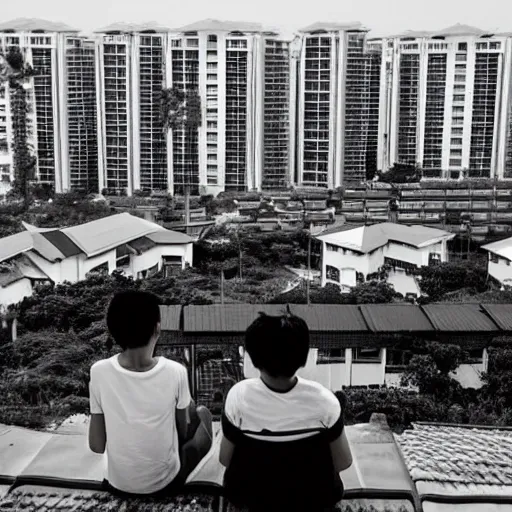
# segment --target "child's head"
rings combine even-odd
[[[141,348],[149,345],[152,340],[159,334],[159,326],[161,317],[158,297],[151,293],[139,291],[123,291],[114,295],[108,307],[106,320],[108,329],[115,341],[123,350],[130,349]]]
[[[288,310],[287,314],[280,316],[272,316],[261,313],[257,319],[247,329],[245,339],[245,347],[255,367],[259,370],[275,378],[280,377],[290,378],[294,376],[298,369],[306,365],[309,349],[309,328],[304,320],[292,314]]]

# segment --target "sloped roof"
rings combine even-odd
[[[137,33],[146,32],[165,33],[171,31],[171,29],[167,27],[163,26],[156,22],[150,21],[152,22],[138,23],[133,23],[117,22],[102,28],[95,30],[94,33],[110,33],[114,32],[129,33]]]
[[[161,329],[167,331],[179,331],[181,327],[180,323],[182,307],[181,305],[170,305],[166,306],[160,306],[161,316]]]
[[[157,244],[186,244],[194,242],[191,237],[185,234],[180,232],[163,229],[146,235],[146,239],[147,238]]]
[[[32,234],[27,231],[23,231],[0,239],[0,262],[7,260],[19,254],[27,251],[33,248],[33,241]]]
[[[425,332],[434,331],[433,326],[421,309],[410,304],[373,304],[371,305],[360,305],[361,311],[367,323],[372,331],[377,332]]]
[[[412,430],[407,430],[401,435],[395,437],[400,447],[412,478],[420,495],[424,500],[424,510],[459,510],[476,512],[501,511],[495,504],[500,502],[496,497],[508,498],[509,503],[512,497],[512,431],[504,429],[452,425],[414,424]],[[465,497],[467,502],[457,509],[453,508],[453,503],[447,503],[442,507],[434,506],[435,496],[448,500]],[[471,501],[474,501],[473,508],[470,508]]]
[[[456,236],[445,231],[420,225],[410,226],[386,222],[384,223],[356,227],[352,229],[347,229],[343,226],[337,230],[327,233],[323,232],[315,237],[328,243],[363,253],[368,253],[392,241],[404,243],[416,247],[422,247],[438,241],[443,238],[452,238]]]
[[[0,23],[0,32],[10,31],[21,32],[43,31],[46,32],[67,32],[76,33],[80,31],[68,25],[63,23],[34,18],[17,18],[6,22]]]
[[[445,37],[468,36],[479,36],[489,33],[477,27],[458,23],[456,24],[445,28],[439,31],[432,33],[430,37],[441,36]]]
[[[8,272],[4,272],[0,273],[0,287],[5,287],[13,283],[25,278],[33,280],[49,280],[49,277],[35,264],[24,254],[21,254],[11,261],[11,270]]]
[[[89,257],[97,255],[119,246],[142,236],[146,236],[156,231],[164,230],[164,228],[156,224],[137,217],[133,216],[128,213],[121,213],[76,226],[63,229],[62,231],[74,243]]]
[[[496,332],[500,330],[498,326],[483,312],[479,304],[429,304],[421,307],[436,330],[444,332]]]
[[[351,22],[342,23],[330,22],[317,22],[303,28],[298,31],[304,33],[308,33],[324,31],[326,32],[349,31],[367,31],[368,29],[362,25],[362,23],[358,21]]]
[[[480,248],[488,251],[493,253],[510,261],[512,261],[512,237],[485,245]]]
[[[40,237],[46,240],[53,246],[58,250],[63,257],[69,257],[74,256],[82,252],[78,246],[67,236],[63,232],[59,230],[52,230],[40,234]]]
[[[482,304],[482,307],[492,319],[499,327],[505,331],[512,331],[512,304]]]
[[[240,333],[245,331],[261,312],[271,315],[282,315],[286,309],[286,305],[250,304],[228,304],[216,305],[197,306],[193,305],[184,307],[184,332],[225,332]],[[357,305],[300,305],[290,304],[291,312],[304,319],[311,331],[320,331],[367,332],[368,328],[361,314]]]
[[[385,37],[388,39],[416,38],[427,38],[432,36],[433,32],[431,31],[412,30],[408,30],[406,31],[401,33]]]
[[[206,31],[217,32],[251,32],[255,33],[260,32],[264,32],[265,30],[262,24],[249,22],[223,21],[212,19],[205,19],[191,24],[180,27],[175,30],[177,32],[202,32]]]

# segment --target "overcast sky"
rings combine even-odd
[[[425,0],[308,0],[188,0],[80,0],[26,0],[16,1],[0,0],[2,4],[0,12],[3,21],[19,17],[34,17],[67,23],[86,32],[91,32],[96,29],[117,21],[132,22],[157,21],[161,24],[173,28],[206,18],[235,21],[249,21],[260,22],[289,32],[317,21],[360,21],[372,31],[372,35],[378,36],[400,32],[408,29],[421,30],[435,30],[444,28],[458,22],[473,25],[489,31],[512,31],[512,2],[508,0]]]

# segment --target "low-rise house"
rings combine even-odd
[[[348,291],[359,282],[366,280],[371,275],[380,271],[385,265],[391,269],[388,279],[398,292],[405,296],[409,294],[420,295],[420,289],[412,272],[421,267],[448,261],[447,242],[454,238],[454,234],[441,230],[423,226],[407,226],[387,222],[383,223],[363,226],[346,225],[326,230],[315,237],[322,243],[322,286],[331,283],[340,286],[341,291]]]
[[[482,248],[488,252],[488,274],[497,281],[503,285],[512,286],[512,238],[508,238],[503,240],[482,246]]]
[[[137,278],[145,278],[163,269],[168,274],[192,264],[193,251],[191,238],[184,234],[168,230],[156,224],[126,213],[122,213],[76,226],[59,229],[51,228],[38,228],[24,223],[26,231],[0,239],[0,262],[5,270],[0,279],[0,305],[5,306],[16,303],[32,293],[35,282],[46,281],[55,283],[76,282],[84,279],[92,272],[103,272],[110,274],[116,270],[121,270],[125,275]]]

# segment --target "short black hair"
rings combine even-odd
[[[245,347],[255,367],[266,372],[273,377],[284,377],[289,378],[294,376],[298,369],[306,365],[309,351],[309,330],[307,324],[303,319],[292,314],[288,308],[287,313],[280,316],[272,316],[261,312],[258,317],[247,329],[245,337]]]
[[[148,345],[157,325],[161,320],[161,316],[158,297],[152,293],[134,290],[129,290],[116,293],[111,300],[107,310],[106,321],[109,332],[119,346],[124,350],[131,348],[140,348]]]

